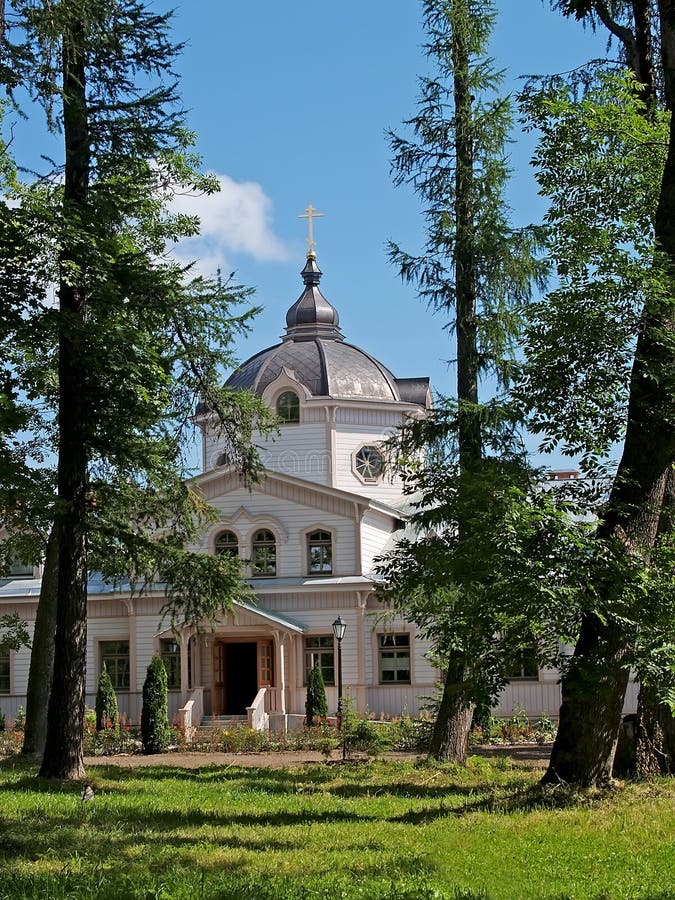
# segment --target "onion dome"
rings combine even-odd
[[[346,342],[339,328],[339,315],[334,306],[324,297],[319,288],[321,274],[314,253],[310,252],[301,274],[305,289],[286,314],[286,332],[281,343],[260,352],[242,364],[228,379],[227,386],[233,389],[248,389],[262,395],[266,388],[286,370],[313,396],[340,399],[356,399],[384,402],[408,402],[426,406],[429,387],[428,379],[397,379],[384,365],[359,348]]]

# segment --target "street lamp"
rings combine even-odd
[[[341,616],[339,616],[332,624],[333,633],[338,645],[337,665],[338,681],[338,695],[337,712],[338,728],[341,729],[342,725],[343,698],[342,691],[342,642],[346,629],[346,625]]]

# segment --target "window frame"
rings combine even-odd
[[[8,649],[5,651],[0,651],[0,696],[7,696],[12,694],[12,651]],[[6,676],[2,671],[2,670],[6,664]],[[3,682],[6,683],[6,690],[3,686]]]
[[[410,632],[380,632],[376,634],[378,674],[378,685],[383,686],[390,686],[411,685],[413,681],[412,660],[412,636]],[[399,671],[398,662],[407,658],[407,678],[400,678],[396,677]],[[389,658],[390,654],[394,664],[392,668],[384,669],[382,663],[384,658]],[[394,671],[394,679],[384,679],[382,674],[386,671]],[[404,643],[396,643],[400,639],[405,639]],[[384,641],[392,641],[392,644],[385,644]],[[402,666],[400,671],[406,671]]]
[[[99,667],[98,665],[99,678],[102,671],[103,665],[105,663],[109,675],[114,689],[116,693],[122,693],[131,691],[130,642],[128,637],[126,638],[112,639],[108,638],[98,640],[98,647]],[[126,673],[128,684],[120,686],[118,684],[118,672],[117,663],[124,660],[126,656]],[[125,643],[127,648],[126,654],[120,651],[116,652],[108,651],[104,649],[106,645],[120,645]],[[107,660],[114,660],[116,664],[112,671]]]
[[[539,679],[539,665],[537,659],[536,646],[534,642],[521,647],[516,650],[518,659],[514,661],[513,671],[508,676],[508,682],[537,682]],[[528,674],[527,670],[529,665],[534,674]],[[514,674],[518,667],[520,674]]]
[[[10,579],[24,579],[33,578],[35,575],[35,566],[31,563],[25,562],[13,554],[8,567],[7,576]]]
[[[274,403],[275,413],[280,420],[282,425],[295,425],[300,423],[300,397],[296,391],[289,389],[284,389],[277,397]],[[293,397],[294,401],[290,404],[287,403],[284,408],[286,412],[282,412],[282,408],[281,403],[283,398]],[[290,413],[295,413],[297,417],[291,417]]]
[[[384,470],[384,455],[378,446],[374,443],[364,443],[355,449],[352,455],[352,470],[356,477],[364,484],[376,484],[383,478]],[[374,475],[365,475],[359,471],[359,456],[365,451],[372,451],[379,457],[380,463],[379,471]]]
[[[308,576],[323,577],[329,577],[333,575],[335,570],[334,564],[335,556],[335,538],[334,531],[324,526],[319,526],[308,529],[304,533],[304,544],[306,559],[306,571]],[[313,546],[321,550],[328,550],[329,558],[329,567],[327,570],[323,569],[324,559],[324,555],[321,551],[321,560],[320,567],[317,571],[312,568],[312,548]],[[324,535],[327,537],[311,540],[314,535]]]
[[[167,682],[168,690],[181,690],[181,654],[179,642],[174,638],[159,638],[159,655],[163,662],[167,673]],[[169,651],[165,649],[165,645],[172,645],[176,649]],[[167,660],[171,660],[171,664],[167,666]]]
[[[306,686],[308,673],[313,666],[314,655],[318,655],[319,659],[319,664],[326,687],[334,687],[336,684],[336,661],[335,642],[334,635],[330,634],[317,634],[304,635],[303,645],[303,685]],[[330,656],[331,660],[330,665],[323,666],[323,656],[327,657]],[[319,642],[319,646],[315,647],[307,647],[308,641],[315,641]],[[328,679],[324,670],[332,670],[332,676]]]
[[[277,576],[278,569],[277,536],[268,526],[256,529],[251,536],[251,577],[256,579],[263,578],[272,578]],[[264,571],[258,571],[259,565],[257,558],[257,551],[264,550]],[[264,533],[270,535],[272,539],[257,540],[257,536]],[[271,566],[270,563],[270,549],[271,551]],[[267,571],[270,567],[274,571]]]
[[[217,555],[223,555],[228,554],[235,558],[239,559],[239,552],[240,542],[238,534],[230,528],[218,531],[214,539],[214,553]],[[228,542],[222,542],[222,538],[226,535],[231,536],[235,540]]]

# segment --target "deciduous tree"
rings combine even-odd
[[[624,441],[620,463],[598,526],[596,554],[600,558],[612,557],[617,571],[648,567],[657,545],[661,512],[675,457],[675,333],[673,277],[675,273],[675,229],[672,212],[675,202],[675,126],[671,117],[663,166],[647,234],[652,235],[655,251],[647,278],[637,291],[638,304],[630,339],[621,345],[624,366],[629,370]],[[623,615],[624,584],[601,566],[596,574],[595,588],[600,606],[585,609],[572,662],[564,678],[560,725],[546,780],[600,785],[609,782],[628,674],[630,638]],[[627,62],[643,87],[636,92],[647,112],[662,84],[666,108],[672,109],[675,98],[675,10],[669,0],[643,0],[608,2],[601,0],[567,0],[553,4],[561,10],[596,25],[602,23],[621,44]],[[643,146],[643,156],[637,159],[635,171],[654,158],[654,147]],[[654,69],[652,46],[660,46],[661,79]],[[596,211],[591,205],[583,212],[586,220],[594,219]],[[567,344],[573,345],[580,331],[571,329]],[[622,248],[607,244],[615,260]],[[585,252],[581,233],[576,259]],[[609,381],[615,384],[616,367],[611,365]],[[615,184],[606,184],[605,189],[616,193]],[[616,329],[618,323],[608,321],[609,330]],[[634,262],[626,257],[627,269]],[[579,202],[579,195],[567,198]],[[578,427],[572,415],[572,429]],[[582,374],[575,372],[577,384]]]

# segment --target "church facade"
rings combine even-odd
[[[162,593],[150,591],[138,596],[91,578],[89,586],[87,705],[93,705],[99,674],[105,662],[123,711],[135,722],[140,716],[142,684],[153,653],[163,656],[169,675],[171,716],[189,726],[209,717],[244,716],[253,727],[281,729],[302,725],[307,672],[317,662],[322,669],[330,710],[337,710],[339,652],[344,693],[357,711],[386,716],[418,713],[433,692],[439,676],[429,659],[430,646],[411,622],[385,615],[374,599],[373,560],[391,547],[406,518],[401,481],[385,472],[380,444],[409,416],[424,416],[432,401],[427,378],[396,378],[385,366],[343,338],[337,312],[319,290],[321,274],[312,251],[302,272],[303,292],[287,313],[284,339],[243,363],[227,381],[232,388],[256,391],[281,420],[278,434],[257,440],[266,472],[261,482],[248,489],[228,462],[228,455],[206,410],[197,413],[202,435],[202,473],[193,480],[219,518],[204,531],[198,549],[206,553],[226,553],[241,557],[255,595],[255,605],[237,606],[212,628],[185,628],[176,636],[161,619]],[[532,716],[557,714],[560,700],[557,672],[537,669],[524,656],[522,668],[502,693],[496,714],[507,715],[519,707]],[[17,566],[9,578],[0,581],[0,613],[15,611],[32,626],[40,587],[39,571]],[[10,720],[25,701],[30,651],[0,655],[0,708]],[[338,618],[345,627],[339,646],[332,625]]]

